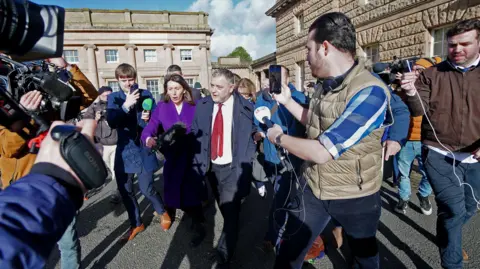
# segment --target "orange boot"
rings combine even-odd
[[[141,225],[137,227],[132,227],[122,236],[120,240],[123,241],[129,241],[133,239],[136,235],[145,230],[145,227],[143,223],[142,225]]]
[[[161,215],[160,216],[160,224],[164,231],[165,231],[169,230],[172,224],[171,218],[168,213],[169,212],[165,212]]]

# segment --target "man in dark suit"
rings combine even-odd
[[[167,69],[166,75],[177,74],[183,77],[183,75],[181,67],[177,65],[170,65]],[[201,99],[202,98],[200,89],[194,88],[191,87],[192,95],[193,100],[196,101]]]
[[[161,217],[161,225],[164,230],[170,228],[171,220],[164,207],[163,202],[159,194],[153,185],[153,173],[159,169],[159,164],[155,154],[144,146],[140,141],[140,136],[150,117],[150,111],[143,111],[142,104],[144,100],[151,98],[153,105],[152,112],[155,108],[155,101],[150,92],[146,90],[136,89],[134,88],[137,76],[136,70],[130,64],[120,64],[115,71],[115,75],[121,89],[120,91],[112,93],[108,96],[107,107],[107,122],[110,127],[117,130],[118,134],[117,147],[115,158],[114,170],[118,188],[129,217],[131,227],[122,238],[122,240],[132,240],[138,233],[142,232],[145,228],[142,221],[139,207],[133,187],[133,182],[136,173],[138,177],[138,183],[141,191],[152,204],[155,211]]]
[[[192,134],[195,138],[193,147],[195,152],[193,168],[198,180],[203,180],[206,176],[210,183],[224,220],[224,225],[217,249],[220,268],[228,268],[230,262],[234,253],[238,237],[238,228],[241,200],[248,195],[251,181],[251,165],[256,148],[252,137],[256,130],[253,120],[253,106],[234,91],[234,74],[226,69],[218,69],[213,71],[210,91],[211,95],[202,99],[198,102],[194,119],[191,128]]]

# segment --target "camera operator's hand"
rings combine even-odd
[[[414,95],[416,91],[414,84],[417,78],[417,76],[416,72],[407,72],[409,73],[404,73],[401,78],[401,88],[409,95]]]
[[[284,133],[282,129],[279,125],[275,124],[274,125],[273,127],[268,129],[267,132],[267,136],[270,142],[271,142],[274,144],[276,144],[276,140],[278,136]]]
[[[391,156],[395,156],[401,149],[401,144],[396,141],[391,140],[387,140],[385,143],[385,153],[384,157],[385,161],[388,161]]]
[[[137,101],[140,97],[140,95],[138,89],[131,93],[127,93],[126,95],[126,99],[123,105],[126,107],[124,108],[130,109]]]
[[[148,137],[146,140],[146,146],[149,148],[155,147],[157,144],[156,139],[151,137]]]
[[[55,165],[67,171],[72,174],[81,188],[84,194],[86,191],[86,189],[82,182],[66,162],[61,155],[60,150],[60,146],[59,142],[54,141],[51,136],[51,131],[55,126],[65,124],[65,123],[58,121],[52,123],[48,134],[42,142],[41,146],[36,158],[35,163],[50,163]],[[96,126],[96,122],[93,120],[83,120],[78,123],[77,127],[81,128],[81,133],[84,135],[93,143],[93,138]]]
[[[279,94],[273,94],[273,98],[280,103],[280,104],[285,105],[292,100],[291,92],[290,89],[287,84],[282,84],[281,91],[281,93]]]
[[[26,109],[29,111],[33,112],[37,110],[38,110],[39,107],[42,100],[42,96],[40,91],[32,91],[28,92],[22,96],[20,100],[20,104]]]
[[[95,120],[98,121],[100,120],[102,115],[101,111],[96,111],[95,114]]]

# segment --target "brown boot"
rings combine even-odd
[[[463,261],[466,262],[469,260],[469,256],[468,255],[464,249],[462,249],[462,251]]]
[[[143,223],[142,225],[141,225],[137,227],[132,227],[119,239],[122,241],[129,241],[133,239],[136,235],[145,230],[145,227]]]
[[[164,231],[165,231],[169,230],[172,224],[171,218],[168,213],[169,212],[165,212],[161,215],[160,216],[160,224]]]
[[[342,246],[343,242],[343,240],[342,227],[338,226],[340,227],[335,227],[332,232],[335,238],[337,246],[337,250],[338,249]]]

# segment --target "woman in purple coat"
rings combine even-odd
[[[164,203],[172,219],[174,219],[176,209],[181,209],[191,216],[193,220],[193,227],[195,231],[195,235],[191,243],[194,246],[199,245],[205,236],[205,231],[203,225],[204,219],[200,196],[198,191],[202,184],[194,181],[193,178],[188,176],[188,172],[191,167],[192,160],[187,141],[175,142],[178,146],[174,148],[165,148],[162,152],[165,157],[165,161],[163,170],[164,188]],[[168,130],[175,124],[180,122],[185,124],[188,134],[195,114],[195,103],[192,99],[191,89],[187,83],[180,75],[173,74],[165,77],[163,99],[157,105],[148,124],[144,129],[141,136],[143,143],[150,148],[154,147],[157,143],[156,139],[158,135]]]

